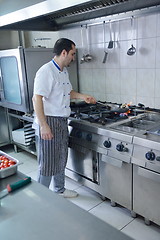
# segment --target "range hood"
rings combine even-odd
[[[97,18],[110,16],[116,14],[137,10],[147,8],[154,7],[158,7],[160,4],[160,0],[94,0],[90,1],[84,0],[66,0],[68,1],[60,0],[55,1],[53,0],[46,0],[48,1],[38,0],[27,1],[17,0],[13,1],[15,5],[11,5],[11,2],[8,0],[0,0],[0,6],[1,4],[0,13],[0,30],[17,30],[40,31],[56,31],[61,29],[65,26],[70,26],[73,24]]]

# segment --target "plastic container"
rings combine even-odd
[[[0,178],[5,178],[16,173],[17,172],[17,168],[19,164],[19,161],[18,160],[14,158],[2,151],[0,151],[0,156],[4,156],[11,160],[15,161],[16,163],[15,165],[8,167],[4,169],[1,169],[0,172]]]

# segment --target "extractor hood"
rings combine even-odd
[[[16,0],[12,1],[14,4],[11,5],[11,0],[0,0],[0,30],[14,30],[49,31],[55,31],[61,29],[65,26],[69,26],[76,23],[97,18],[110,16],[116,14],[137,10],[141,9],[148,8],[160,5],[160,0],[94,0],[90,1],[84,0],[56,0],[49,0],[45,1],[41,0],[29,0],[31,1]]]

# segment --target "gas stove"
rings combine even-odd
[[[128,106],[122,107],[122,104],[107,102],[103,102],[99,101],[95,104],[86,104],[85,102],[81,102],[80,104],[72,106],[72,112],[69,121],[70,145],[77,144],[110,156],[121,160],[126,162],[130,162],[133,148],[133,138],[137,133],[144,132],[152,128],[157,125],[160,120],[160,114],[152,111],[152,109],[146,108],[144,109],[144,105],[138,106]]]
[[[133,106],[124,106],[120,104],[108,102],[98,102],[94,105],[92,104],[80,103],[78,107],[76,104],[71,107],[72,112],[68,122],[69,138],[69,152],[66,170],[66,175],[80,182],[86,186],[94,190],[111,200],[111,204],[113,207],[117,203],[131,210],[132,216],[135,216],[135,212],[139,213],[139,209],[137,210],[135,202],[135,195],[137,190],[137,201],[139,201],[139,194],[142,192],[141,181],[137,183],[137,179],[144,177],[145,186],[144,189],[147,187],[150,180],[146,179],[146,175],[151,179],[157,179],[156,192],[159,192],[160,172],[160,109],[155,109],[147,108],[143,105]],[[149,196],[145,199],[143,198],[141,209]],[[149,190],[152,190],[152,181],[149,185]],[[158,194],[157,203],[157,207],[160,199]],[[134,192],[133,189],[133,180],[134,182]],[[159,214],[157,223],[159,223]],[[145,191],[143,191],[143,196]]]
[[[73,145],[77,144],[78,146],[82,146],[88,149],[91,149],[99,153],[107,155],[112,158],[112,157],[128,163],[129,163],[132,151],[132,136],[126,134],[112,129],[110,127],[115,124],[115,125],[126,121],[131,117],[135,117],[137,113],[133,111],[127,107],[122,107],[122,104],[107,102],[103,102],[99,101],[95,104],[87,104],[83,102],[78,105],[72,106],[72,111],[71,116],[69,120],[69,131],[70,135],[69,142],[71,148]]]
[[[96,104],[89,104],[82,102],[79,104],[72,104],[71,109],[71,113],[70,117],[79,120],[83,120],[91,123],[95,123],[104,126],[102,125],[107,125],[127,118],[132,115],[135,115],[136,113],[132,111],[127,107],[122,107],[122,104],[107,102],[98,101]]]

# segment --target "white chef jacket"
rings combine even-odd
[[[69,117],[71,111],[70,106],[70,93],[72,89],[72,87],[69,78],[68,72],[66,68],[63,69],[63,71],[60,71],[58,64],[56,64],[54,60],[52,60],[41,67],[36,74],[35,78],[34,87],[34,94],[35,94],[43,96],[42,101],[43,99],[44,113],[45,115],[52,116]]]

